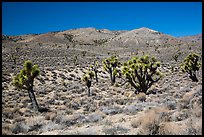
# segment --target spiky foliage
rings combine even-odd
[[[88,96],[90,96],[90,89],[93,77],[94,77],[94,75],[93,71],[88,71],[87,73],[83,75],[82,79],[86,84],[86,85],[88,88]]]
[[[198,80],[196,76],[196,71],[198,71],[201,66],[201,64],[202,63],[198,62],[199,58],[199,55],[194,53],[192,53],[188,55],[183,61],[180,65],[181,69],[183,72],[187,72],[190,76],[189,77],[193,80],[191,81],[198,82]]]
[[[95,76],[96,82],[98,82],[98,76],[97,75],[99,66],[98,65],[98,61],[94,61],[94,64],[90,66],[91,70],[93,71]]]
[[[108,72],[110,74],[111,84],[113,85],[114,84],[116,79],[116,75],[117,75],[119,71],[118,67],[120,66],[120,63],[118,59],[118,56],[114,55],[115,56],[111,56],[110,58],[105,59],[102,61],[104,70]]]
[[[147,90],[151,87],[153,83],[157,82],[161,79],[162,75],[160,71],[156,68],[160,67],[160,62],[157,61],[155,57],[150,57],[147,55],[145,55],[141,57],[140,58],[136,56],[131,58],[131,59],[124,63],[123,67],[122,68],[122,73],[127,80],[135,89],[135,93],[137,93],[142,92],[147,93]]]
[[[20,69],[20,73],[18,73],[15,77],[14,75],[13,82],[14,86],[18,88],[19,89],[26,89],[28,91],[30,99],[34,108],[37,109],[39,109],[39,107],[36,99],[34,93],[33,87],[34,79],[39,75],[40,71],[38,67],[38,65],[33,65],[31,61],[30,60],[26,60],[24,64],[24,67],[21,71]]]

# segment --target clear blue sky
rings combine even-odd
[[[145,27],[165,33],[174,36],[180,36],[200,34],[202,33],[202,2],[2,2],[2,33],[8,35],[38,34],[53,31],[69,30],[70,29],[92,27],[99,29],[105,28],[111,30],[131,30],[136,29],[141,27]]]

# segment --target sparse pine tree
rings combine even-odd
[[[180,64],[181,69],[183,72],[187,72],[190,76],[189,76],[192,80],[194,82],[198,82],[198,80],[196,76],[196,71],[198,71],[201,66],[201,64],[202,63],[198,62],[199,58],[199,55],[194,53],[189,54],[184,60],[183,63]]]
[[[93,76],[94,78],[94,73],[92,71],[88,71],[87,73],[83,75],[82,80],[85,81],[86,85],[88,89],[88,96],[92,95],[91,94],[90,89],[92,82]]]
[[[39,106],[36,99],[33,88],[34,79],[39,75],[40,71],[38,67],[38,65],[33,65],[31,61],[29,61],[31,60],[25,61],[24,66],[24,67],[20,72],[20,73],[15,76],[14,75],[13,82],[14,86],[18,88],[19,89],[24,89],[28,91],[28,94],[32,103],[33,107],[35,110],[39,110]]]
[[[108,72],[110,75],[111,84],[113,85],[115,83],[116,79],[116,75],[118,74],[119,70],[117,67],[119,67],[120,63],[118,60],[118,56],[114,55],[115,56],[111,56],[110,58],[105,59],[102,61],[104,70]]]
[[[157,82],[161,79],[162,75],[160,71],[157,70],[158,67],[160,67],[160,62],[157,61],[155,57],[150,57],[147,55],[145,55],[141,57],[140,58],[136,56],[124,63],[123,67],[122,68],[122,73],[130,84],[135,88],[135,92],[136,94],[140,92],[148,93],[147,92],[147,90],[151,87],[153,83]]]

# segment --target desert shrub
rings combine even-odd
[[[167,105],[166,103],[168,109],[171,110],[172,110],[176,109],[177,105],[177,102],[175,101],[167,101]]]
[[[144,93],[139,93],[137,96],[138,100],[144,102],[146,99],[146,94]]]
[[[104,70],[108,72],[110,74],[110,78],[112,86],[114,84],[115,84],[116,79],[116,75],[119,74],[119,68],[118,68],[120,65],[120,63],[118,59],[118,56],[114,55],[115,56],[111,56],[110,58],[105,59],[102,61]]]
[[[167,109],[164,107],[157,107],[147,110],[144,111],[138,115],[138,117],[131,122],[131,126],[135,128],[139,128],[140,130],[138,134],[147,135],[156,135],[160,134],[159,130],[160,126],[160,123],[168,121],[167,120],[167,119],[165,115],[167,114],[168,116],[168,109]]]
[[[70,42],[73,42],[73,37],[75,37],[71,34],[63,34],[65,39],[66,39]]]
[[[101,130],[106,134],[104,135],[117,135],[126,133],[130,130],[126,128],[119,125],[115,126],[117,125],[105,127]]]
[[[26,133],[28,130],[25,126],[21,125],[23,124],[19,122],[17,123],[16,123],[12,129],[11,128],[12,133],[16,134],[21,133]]]
[[[159,67],[160,67],[160,62],[157,61],[155,57],[152,57],[152,58],[147,55],[145,55],[141,57],[140,58],[136,56],[124,63],[122,70],[122,73],[130,84],[135,88],[135,92],[136,94],[140,92],[148,93],[147,92],[147,91],[154,83],[159,81],[160,80],[162,76],[161,72],[156,69]]]
[[[94,77],[94,75],[93,71],[88,71],[87,73],[83,75],[82,80],[85,81],[86,85],[88,89],[88,96],[90,96],[90,89],[93,77]]]
[[[194,82],[198,82],[198,80],[196,76],[196,71],[198,71],[201,65],[201,64],[202,63],[198,62],[199,58],[199,55],[194,53],[189,54],[184,60],[183,63],[180,64],[181,70],[184,72],[188,73],[190,76],[189,76],[192,80]]]
[[[85,117],[85,122],[97,122],[102,120],[105,116],[103,113],[99,112],[95,112]]]
[[[134,115],[140,111],[143,111],[144,107],[140,105],[136,105],[135,104],[131,105],[126,105],[126,107],[124,109],[124,113],[130,115]]]
[[[31,60],[25,61],[24,66],[24,67],[20,72],[20,73],[15,76],[14,75],[13,82],[14,86],[18,88],[16,89],[23,89],[27,90],[31,101],[34,109],[35,109],[39,110],[39,106],[36,99],[33,88],[34,79],[39,75],[40,71],[38,67],[38,65],[33,65],[31,61],[29,61]]]
[[[63,127],[63,125],[57,124],[51,121],[47,122],[49,123],[45,123],[47,124],[42,126],[41,131],[45,132],[55,130],[61,130]]]

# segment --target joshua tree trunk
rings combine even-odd
[[[90,96],[90,87],[88,87],[88,96]]]
[[[97,71],[95,71],[95,74],[96,82],[98,82]]]
[[[39,106],[36,99],[33,89],[33,87],[29,87],[28,89],[28,93],[32,104],[34,110],[39,110]]]
[[[189,76],[192,80],[194,82],[198,82],[198,80],[195,73],[191,73],[193,74],[189,74],[191,75]]]
[[[112,71],[113,70],[109,69],[110,79],[112,83]]]
[[[112,81],[112,86],[115,82],[115,80],[116,78],[114,74],[112,77],[111,83]]]
[[[110,68],[109,70],[111,83],[113,85],[115,82],[115,75],[113,75],[113,72]]]
[[[90,90],[91,84],[91,80],[88,80],[87,82],[88,92],[88,96],[90,96]]]

